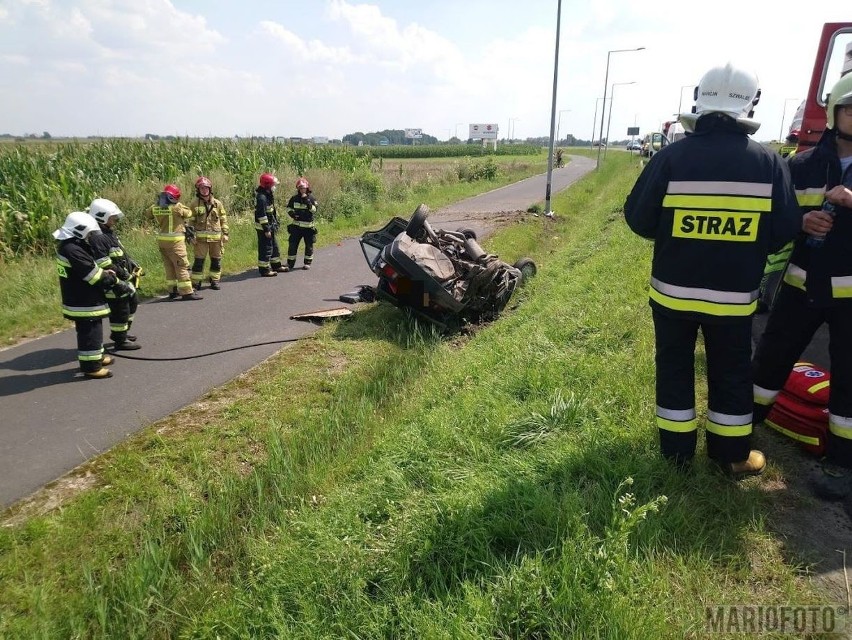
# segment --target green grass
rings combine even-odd
[[[678,475],[660,460],[655,446],[653,336],[646,298],[651,245],[629,233],[619,210],[638,170],[634,160],[618,155],[554,201],[554,210],[573,213],[510,227],[489,240],[487,248],[509,260],[530,254],[540,271],[498,322],[446,340],[387,305],[367,305],[350,320],[333,325],[265,362],[192,406],[154,425],[72,474],[95,485],[49,510],[40,500],[8,512],[0,532],[0,638],[192,638],[675,638],[703,636],[704,606],[715,603],[808,603],[817,598],[783,556],[766,523],[767,501],[759,478],[735,486],[700,463],[692,476]]]

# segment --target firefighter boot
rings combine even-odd
[[[108,369],[103,367],[98,370],[91,372],[85,372],[84,374],[87,378],[96,379],[102,379],[112,377],[112,372]]]
[[[728,475],[737,480],[743,479],[747,477],[761,475],[765,469],[766,461],[764,454],[757,450],[751,450],[747,459],[739,462],[725,463],[720,463],[723,470]]]
[[[213,280],[215,279],[210,278],[209,283],[210,281],[210,288],[213,290],[220,290],[220,284],[218,280]]]
[[[814,495],[823,500],[828,501],[836,501],[846,499],[852,499],[852,471],[830,464],[824,464],[821,470],[809,479],[809,487]]]
[[[104,355],[101,360],[101,365],[103,366],[107,366],[113,364],[114,360],[114,358],[108,355]]]
[[[130,341],[129,340],[116,340],[114,343],[113,349],[117,351],[119,350],[123,350],[127,351],[132,350],[138,350],[142,346],[135,342]]]
[[[181,301],[201,300],[204,298],[193,290],[191,293],[185,294],[181,296]]]
[[[179,294],[178,295],[177,287],[174,287],[170,293],[168,295],[169,300],[173,300],[177,298]]]

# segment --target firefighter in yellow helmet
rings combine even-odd
[[[694,111],[679,118],[691,135],[654,153],[629,195],[624,207],[626,222],[636,234],[655,241],[649,293],[655,330],[656,362],[656,419],[662,455],[681,467],[688,465],[696,451],[698,424],[695,397],[695,350],[698,331],[703,333],[707,365],[708,407],[705,425],[708,456],[733,478],[759,474],[765,469],[764,454],[750,448],[752,430],[751,355],[751,317],[754,312],[766,256],[794,237],[800,226],[801,217],[784,160],[748,137],[760,126],[751,116],[760,94],[756,75],[729,64],[708,70],[696,89]]]
[[[181,191],[175,184],[167,184],[159,195],[157,203],[148,210],[149,215],[153,218],[157,227],[157,237],[159,249],[163,261],[167,286],[171,286],[170,299],[199,300],[203,298],[195,292],[192,286],[186,247],[186,221],[193,217],[193,211],[179,202]]]
[[[221,268],[221,261],[224,254],[224,246],[229,240],[229,230],[226,210],[221,201],[212,196],[212,183],[207,177],[201,176],[195,181],[196,197],[192,222],[195,238],[193,245],[194,260],[191,277],[194,289],[199,291],[204,278],[204,268],[206,257],[210,256],[209,280],[211,289],[220,290]]]

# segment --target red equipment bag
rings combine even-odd
[[[809,363],[796,363],[784,387],[778,396],[764,423],[782,434],[795,440],[806,450],[817,455],[824,455],[829,419],[828,403],[830,386],[830,376],[828,371]]]

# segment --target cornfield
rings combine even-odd
[[[349,172],[370,167],[371,156],[348,148],[288,144],[246,140],[215,140],[181,139],[151,142],[141,140],[111,139],[94,142],[57,144],[46,147],[23,144],[0,146],[0,259],[31,253],[45,253],[53,249],[52,231],[60,226],[68,212],[82,209],[95,197],[104,196],[104,191],[122,184],[137,183],[149,186],[152,196],[162,184],[181,181],[187,176],[205,175],[215,171],[227,174],[234,184],[233,208],[238,211],[248,209],[252,205],[258,174],[267,171],[293,171],[299,175],[313,169],[328,169]]]
[[[499,145],[496,150],[476,144],[441,144],[439,145],[394,145],[374,147],[358,147],[354,148],[356,154],[388,159],[413,158],[462,157],[470,157],[502,155],[518,156],[523,155],[536,155],[542,153],[542,148],[536,145],[524,144]]]

